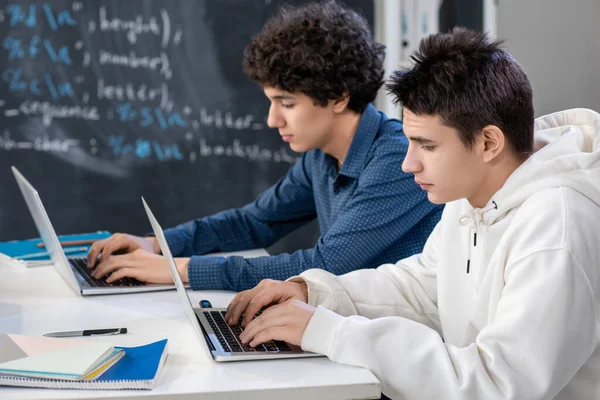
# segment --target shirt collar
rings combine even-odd
[[[340,170],[339,174],[354,178],[358,178],[364,169],[364,161],[372,145],[379,130],[382,118],[382,114],[370,103],[362,114],[358,127],[355,133],[347,154]]]

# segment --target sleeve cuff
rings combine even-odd
[[[331,295],[331,293],[325,290],[316,282],[310,280],[303,276],[295,276],[285,280],[287,281],[301,283],[306,283],[308,291],[308,299],[307,304],[316,307],[322,305],[327,308],[331,309],[335,309],[335,297]]]
[[[321,306],[318,306],[307,326],[302,338],[301,345],[303,350],[325,355],[331,359],[333,355],[334,346],[337,335],[340,328],[346,318],[327,309]]]
[[[192,256],[188,264],[188,279],[191,287],[195,290],[225,290],[223,279],[223,270],[226,260],[224,257],[216,256]]]

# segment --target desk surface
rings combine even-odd
[[[194,333],[175,291],[118,295],[90,296],[82,297],[74,293],[52,266],[25,268],[19,265],[0,264],[0,332],[31,335],[40,335],[47,332],[115,327],[128,327],[128,334],[101,338],[122,346],[136,346],[165,338],[169,338],[169,356],[153,391],[87,391],[32,389],[0,387],[0,399],[122,399],[140,396],[151,396],[162,399],[197,399],[199,393],[203,399],[340,399],[379,398],[381,385],[373,374],[365,369],[335,364],[325,358],[280,360],[224,363],[215,363],[207,354]],[[200,299],[209,299],[215,307],[225,307],[235,293],[220,291],[190,291],[190,297],[196,305]]]

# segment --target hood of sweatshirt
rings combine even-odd
[[[592,111],[577,109],[544,116],[535,121],[535,142],[537,151],[515,171],[485,207],[473,209],[465,198],[449,204],[421,254],[379,267],[377,271],[359,270],[339,277],[316,268],[302,274],[308,285],[311,304],[322,304],[339,314],[351,316],[346,319],[320,306],[313,316],[302,339],[303,349],[325,354],[335,361],[372,368],[384,384],[384,390],[391,396],[411,398],[474,398],[497,399],[512,398],[599,399],[600,381],[589,377],[600,377],[600,271],[598,267],[600,235],[596,222],[600,217],[600,115]],[[478,223],[482,234],[477,237]],[[387,346],[372,346],[383,342]]]
[[[474,209],[460,218],[461,225],[471,225],[476,229],[479,224],[491,225],[513,209],[519,207],[527,199],[535,193],[548,188],[567,187],[574,189],[600,206],[600,114],[589,109],[572,109],[543,116],[535,120],[534,131],[534,146],[536,151],[509,177],[501,189],[494,194],[486,206],[480,209]]]

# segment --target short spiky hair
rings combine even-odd
[[[511,55],[500,47],[502,42],[490,40],[486,34],[476,32],[463,28],[455,28],[449,33],[441,33],[428,36],[422,40],[417,51],[411,57],[415,64],[411,70],[394,72],[386,89],[394,96],[394,102],[400,104],[415,114],[438,115],[446,125],[457,129],[462,141],[470,149],[478,135],[485,126],[494,125],[501,129],[507,138],[509,144],[517,154],[526,154],[532,152],[534,116],[532,97],[532,88],[526,73]]]
[[[383,63],[385,46],[375,41],[365,19],[355,12],[343,7],[335,1],[315,2],[299,7],[282,7],[276,15],[270,19],[245,49],[243,65],[246,73],[251,79],[264,86],[273,87],[290,92],[300,92],[312,98],[318,105],[325,106],[328,100],[336,100],[349,93],[349,109],[360,113],[375,99],[378,90],[383,83]]]

